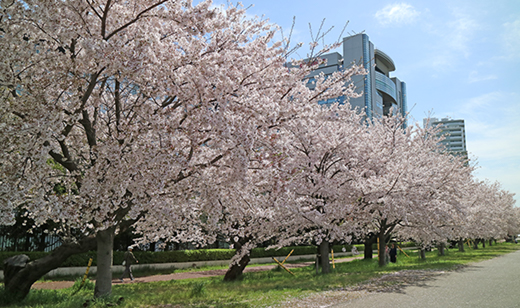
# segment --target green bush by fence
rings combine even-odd
[[[228,260],[232,258],[235,253],[235,249],[199,249],[195,250],[182,250],[172,251],[150,252],[134,251],[135,257],[139,260],[139,264],[187,262],[223,260]],[[267,250],[263,248],[256,248],[251,251],[251,258],[270,257],[286,257],[294,248],[293,256],[300,255],[311,255],[317,253],[317,246],[295,246],[293,247],[284,247],[277,250],[273,249]],[[93,258],[93,266],[97,265],[96,251],[71,256],[60,266],[67,267],[87,266],[89,258]],[[4,260],[12,256],[20,254],[25,254],[29,256],[31,260],[35,260],[50,254],[49,252],[0,252],[0,264],[3,265]],[[350,252],[353,245],[336,245],[332,246],[334,253]],[[122,264],[124,253],[123,251],[113,251],[113,264],[116,265]],[[363,250],[363,245],[355,245],[361,254]],[[406,247],[414,243],[403,243],[402,247]],[[378,249],[375,245],[373,249]]]

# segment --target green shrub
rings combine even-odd
[[[401,242],[403,243],[398,243],[399,247],[403,248],[408,247],[416,247],[418,246],[417,243],[413,242]]]
[[[166,263],[206,261],[223,260],[228,260],[232,258],[235,253],[235,249],[198,249],[196,250],[184,250],[174,251],[152,252],[134,251],[135,257],[139,260],[139,264]],[[251,258],[272,257],[285,257],[294,249],[292,256],[303,255],[312,255],[317,253],[317,246],[290,246],[277,249],[254,248],[251,253]],[[86,253],[78,254],[70,256],[61,266],[64,267],[82,267],[88,265],[89,258],[93,258],[92,267],[97,265],[96,251]],[[6,259],[12,256],[20,254],[25,254],[29,256],[32,261],[43,257],[49,254],[48,252],[0,252],[0,265]],[[123,261],[124,251],[113,251],[113,265],[121,265]],[[350,252],[353,245],[335,245],[331,247],[335,253],[343,252],[343,247],[346,252]],[[414,243],[404,243],[399,247],[405,247],[414,246]],[[363,245],[356,245],[358,251],[363,252]],[[376,251],[377,247],[375,243],[373,247]]]
[[[351,252],[352,248],[355,245],[335,245],[331,247],[335,254],[336,253],[347,252]],[[359,251],[359,246],[358,249]]]
[[[97,262],[97,255],[95,251],[91,251],[91,252],[79,254],[72,255],[68,257],[66,261],[60,266],[65,267],[70,267],[87,266],[89,262],[89,259],[92,258],[93,260],[92,266],[93,266],[98,263]],[[116,253],[115,251],[114,254]],[[113,263],[116,264],[118,263]]]
[[[42,258],[43,257],[49,254],[48,252],[15,252],[9,251],[7,252],[0,252],[0,264],[3,266],[5,260],[13,256],[23,254],[27,255],[30,259],[31,261]]]
[[[409,247],[415,247],[418,245],[414,242],[397,242],[397,245],[402,248]],[[378,250],[377,243],[372,244],[373,250]]]
[[[276,257],[287,256],[294,248],[294,252],[290,256],[302,255],[317,254],[317,246],[290,246],[288,247],[284,247],[277,250],[275,249],[265,250],[265,248],[254,248],[251,253],[251,258],[272,257]]]

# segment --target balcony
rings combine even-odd
[[[375,55],[376,59],[380,61],[387,67],[390,72],[393,71],[395,71],[395,65],[392,59],[385,53],[378,49],[375,49]]]
[[[397,102],[396,93],[396,87],[392,80],[388,77],[385,75],[381,73],[376,71],[375,77],[376,81],[376,89],[388,95],[393,98],[394,101]]]

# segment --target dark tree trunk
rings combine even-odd
[[[226,273],[224,277],[224,281],[233,281],[238,279],[243,273],[243,271],[248,264],[250,260],[250,259],[249,255],[245,255],[239,262],[232,265],[230,265],[230,267]]]
[[[375,241],[376,237],[374,235],[370,235],[365,237],[364,250],[364,259],[373,259],[373,244]]]
[[[13,250],[11,251],[18,251],[17,246],[18,248],[18,238],[16,235],[13,240]]]
[[[31,251],[31,238],[29,234],[29,232],[25,237],[25,242],[24,251]]]
[[[47,234],[43,232],[42,232],[39,238],[38,249],[38,251],[45,251],[46,245],[46,240]]]
[[[385,236],[385,245],[388,245],[390,243],[391,239],[391,233],[387,233]]]
[[[478,249],[478,239],[475,239],[474,242],[473,248],[476,249]]]
[[[155,243],[150,243],[150,247],[149,251],[154,252],[156,251],[156,243],[154,242]]]
[[[464,244],[463,239],[459,239],[458,242],[458,246],[459,252],[463,252],[465,251],[464,246]]]
[[[112,227],[102,231],[98,231],[96,235],[97,247],[97,268],[95,288],[94,295],[96,298],[103,297],[107,296],[111,294],[112,280],[112,272],[111,270],[113,258],[113,246],[115,234],[115,227]]]
[[[492,246],[492,241],[494,240],[490,239],[489,240],[489,246]]]
[[[243,271],[248,264],[250,260],[249,252],[243,256],[238,263],[235,263],[231,265],[230,266],[224,277],[224,281],[234,281],[238,279],[243,273]],[[243,250],[242,244],[236,243],[235,242],[235,247],[237,247],[236,255],[237,254],[242,253],[242,248]]]
[[[328,241],[323,240],[320,244],[319,246],[320,264],[322,274],[326,274],[330,273],[330,265],[329,256],[330,246]]]
[[[438,246],[438,255],[441,256],[445,256],[445,245],[444,243],[440,243]]]
[[[420,251],[420,256],[422,260],[425,260],[426,259],[426,255],[425,254],[426,250],[423,248],[421,248]]]
[[[5,290],[16,300],[20,300],[26,297],[32,285],[39,279],[50,271],[57,268],[71,255],[87,252],[96,248],[96,240],[94,236],[86,237],[75,243],[64,243],[53,251],[48,255],[42,258],[26,263],[24,268],[12,269],[4,263],[4,273],[14,271],[9,279],[4,279],[5,285]]]
[[[378,249],[379,250],[378,255],[378,262],[379,266],[385,266],[386,264],[385,252],[386,250],[385,234],[384,230],[382,231],[380,231],[378,235],[379,240],[379,244]]]
[[[481,239],[482,247],[485,248],[486,244],[486,243],[485,239]]]

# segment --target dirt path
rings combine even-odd
[[[219,270],[199,271],[175,273],[163,275],[157,275],[141,277],[136,277],[133,282],[127,278],[123,283],[118,279],[112,280],[113,284],[142,283],[161,281],[189,279],[219,276],[225,275],[227,269],[221,269]],[[52,281],[48,282],[38,282],[32,285],[32,289],[62,289],[71,287],[74,283],[74,281]],[[246,267],[245,272],[254,272],[273,270],[277,265],[262,265],[258,266]],[[315,262],[301,262],[303,263],[285,264],[286,268],[301,268],[312,264]],[[357,259],[363,258],[363,256],[359,256],[355,257],[343,258],[335,260],[336,263],[348,262]]]

